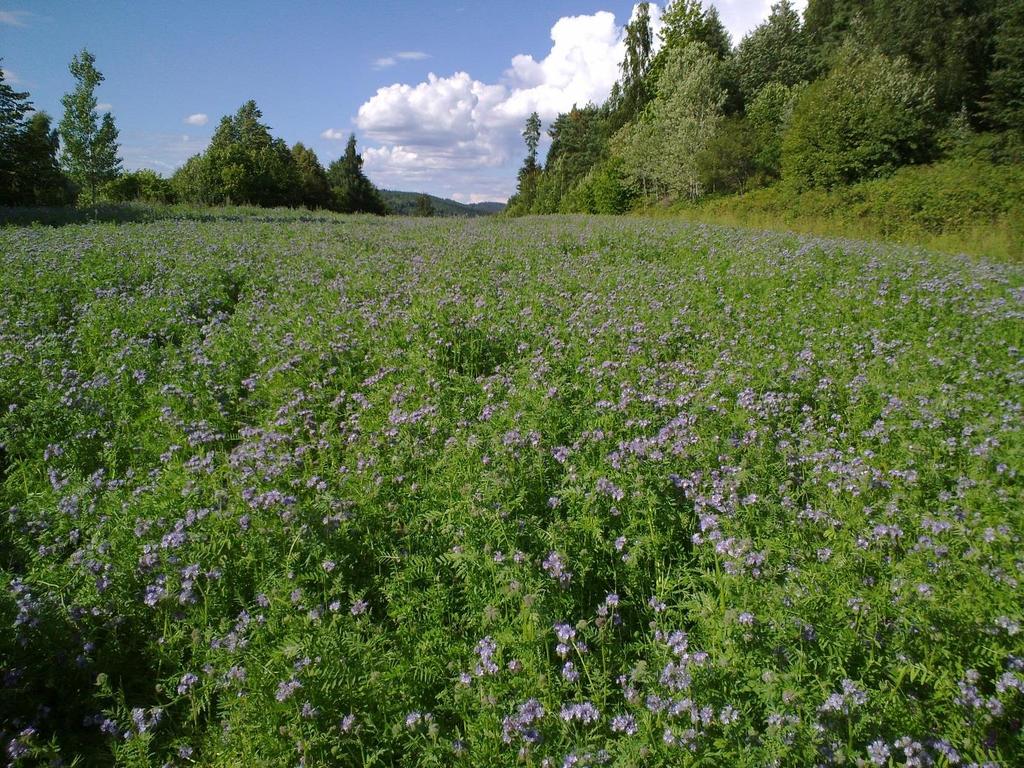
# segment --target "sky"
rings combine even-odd
[[[88,47],[106,79],[95,92],[102,110],[110,110],[120,131],[121,153],[126,169],[150,168],[167,175],[205,147],[220,118],[254,98],[275,136],[312,147],[325,165],[340,155],[350,132],[356,134],[366,173],[378,187],[430,193],[463,201],[505,200],[514,191],[517,170],[525,152],[520,134],[525,118],[535,109],[546,125],[573,105],[604,101],[617,76],[622,53],[622,27],[634,12],[634,2],[615,0],[447,0],[307,1],[298,3],[264,0],[0,0],[0,55],[7,83],[30,94],[35,107],[60,118],[60,97],[74,86],[67,67],[74,53]],[[771,0],[713,0],[735,43],[768,15]]]

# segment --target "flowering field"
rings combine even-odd
[[[2,229],[0,236],[0,733],[8,763],[104,765],[340,765],[587,766],[1020,765],[1024,758],[1024,567],[1023,268],[881,246],[623,219],[413,220],[314,217]]]

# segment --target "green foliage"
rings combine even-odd
[[[57,131],[52,127],[51,118],[44,112],[33,112],[7,140],[0,166],[6,166],[0,191],[0,205],[33,206],[55,206],[71,204],[75,201],[75,190],[61,171],[57,158],[59,143]]]
[[[563,213],[619,214],[629,211],[635,197],[622,170],[622,160],[611,158],[591,168],[583,178],[566,194],[560,200],[558,210]]]
[[[422,194],[417,197],[415,210],[413,215],[421,217],[433,217],[435,213],[430,197],[426,194]]]
[[[740,88],[745,103],[750,104],[766,85],[773,82],[788,86],[810,80],[812,73],[811,49],[798,13],[789,0],[781,0],[772,5],[769,17],[743,39],[737,48],[736,63]]]
[[[327,174],[334,198],[333,209],[345,213],[369,213],[383,216],[386,212],[386,206],[377,189],[362,171],[363,158],[356,152],[356,139],[353,133],[348,140],[344,155],[330,164]]]
[[[101,196],[103,200],[113,202],[138,202],[160,204],[175,203],[176,197],[171,181],[148,169],[143,169],[125,173],[113,181],[107,183],[101,190]]]
[[[522,135],[527,148],[527,154],[524,166],[532,169],[537,167],[537,151],[540,141],[542,124],[538,114],[535,110],[527,119],[525,125]]]
[[[624,172],[630,180],[633,190],[646,196],[651,193],[695,197],[700,195],[698,157],[716,133],[726,96],[721,84],[721,62],[702,43],[690,43],[684,47],[671,49],[659,80],[657,96],[648,106],[639,120],[624,127],[614,138],[612,145],[613,154],[622,159]]]
[[[736,192],[763,181],[755,178],[760,170],[757,160],[760,150],[757,132],[749,121],[741,117],[734,116],[725,119],[715,134],[699,153],[697,160],[698,172],[702,190],[710,194],[722,194]]]
[[[908,248],[635,218],[394,220],[309,211],[124,207],[153,215],[145,223],[83,223],[84,211],[59,211],[73,226],[0,228],[0,660],[0,730],[7,763],[27,766],[611,766],[657,768],[712,766],[1021,765],[1024,686],[1020,591],[1024,441],[1019,398],[1023,267]]]
[[[291,149],[292,159],[295,166],[298,179],[298,203],[312,210],[332,208],[333,199],[326,172],[315,153],[301,143],[297,143]]]
[[[97,103],[95,89],[105,79],[95,66],[95,57],[84,49],[73,57],[69,69],[76,82],[75,89],[62,98],[64,113],[58,128],[61,144],[60,162],[70,179],[81,188],[88,190],[91,204],[95,206],[100,185],[117,177],[121,171],[117,140],[118,132],[110,112],[105,113],[101,119],[96,115]]]
[[[811,84],[797,100],[782,146],[783,177],[798,188],[836,186],[890,173],[901,165],[926,160],[932,151],[931,140],[934,133],[932,88],[924,79],[913,73],[907,61],[878,54],[860,55],[847,47],[840,63],[824,78]]]
[[[753,101],[748,105],[746,115],[756,137],[756,148],[753,160],[758,170],[768,179],[778,178],[781,172],[782,162],[782,141],[791,120],[794,107],[806,86],[802,84],[790,87],[780,83],[770,82],[763,87]]]
[[[534,212],[551,212],[555,209],[538,211],[537,192],[542,176],[542,170],[537,161],[537,148],[539,144],[542,124],[537,113],[533,112],[527,119],[522,133],[527,149],[527,155],[517,175],[517,186],[516,193],[509,199],[507,209],[510,215],[522,215]]]
[[[962,158],[929,165],[904,167],[889,177],[833,189],[798,192],[785,183],[740,195],[710,199],[681,210],[686,215],[705,221],[771,228],[790,228],[803,231],[922,244],[979,255],[1024,260],[1024,164],[994,164],[986,150],[973,147]]]
[[[649,2],[639,2],[636,7],[634,16],[625,27],[624,34],[625,51],[623,60],[620,65],[621,77],[621,88],[617,89],[610,105],[612,110],[617,116],[615,123],[616,127],[638,115],[653,95],[648,76],[648,72],[653,61],[654,35],[650,20]]]
[[[0,65],[0,203],[9,205],[18,199],[17,189],[18,185],[17,173],[18,159],[15,143],[24,129],[25,116],[32,108],[32,104],[28,99],[29,93],[15,91],[5,80],[3,69]]]
[[[272,136],[269,127],[261,122],[262,114],[253,100],[243,104],[233,116],[223,116],[199,162],[205,167],[198,171],[189,170],[195,183],[207,188],[199,190],[198,199],[211,204],[250,204],[262,206],[290,205],[295,203],[299,186],[298,172],[291,153],[283,140]]]
[[[1003,0],[998,5],[996,16],[997,22],[993,43],[992,68],[988,76],[989,95],[984,106],[986,116],[997,126],[1024,134],[1024,4],[1013,0]]]
[[[861,49],[876,49],[891,57],[902,57],[908,60],[916,72],[930,79],[935,87],[935,107],[941,115],[952,115],[965,106],[973,121],[977,117],[980,104],[987,90],[986,79],[992,63],[992,40],[1000,25],[994,12],[996,5],[1019,6],[1015,0],[810,0],[805,13],[807,29],[814,46],[816,59],[821,73],[838,63],[833,59],[845,40],[851,40]]]

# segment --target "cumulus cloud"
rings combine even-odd
[[[349,134],[342,129],[328,128],[320,134],[321,138],[332,140],[345,140],[348,138]]]
[[[207,124],[209,119],[208,115],[204,113],[195,113],[184,118],[183,123],[194,126],[203,126]]]
[[[482,186],[493,199],[505,199],[514,187],[514,173],[510,173],[522,152],[520,131],[527,115],[536,110],[545,122],[574,106],[604,101],[619,74],[618,66],[624,52],[623,31],[612,13],[601,11],[594,14],[560,18],[551,29],[551,49],[540,61],[529,55],[514,56],[500,83],[483,83],[462,70],[446,77],[430,73],[425,81],[413,85],[398,83],[381,88],[359,108],[355,123],[364,136],[379,145],[363,151],[367,170],[386,187],[434,182],[435,188],[445,186],[456,172],[477,186],[455,190],[465,197],[480,198]],[[655,29],[660,29],[659,7],[651,6]]]
[[[551,48],[540,60],[525,54],[514,56],[499,82],[482,82],[463,70],[443,77],[433,73],[417,84],[397,83],[383,87],[359,107],[355,122],[362,138],[372,144],[363,153],[367,172],[382,186],[426,189],[438,193],[453,192],[465,199],[480,199],[481,194],[504,200],[515,188],[515,173],[524,153],[521,131],[527,115],[536,110],[546,126],[560,113],[589,102],[603,103],[619,76],[619,66],[625,51],[623,28],[611,12],[601,11],[587,15],[560,17],[551,28]],[[768,16],[772,0],[716,0],[715,4],[735,43]],[[653,3],[650,8],[656,46],[660,44],[661,8]],[[411,51],[380,58],[374,63],[380,68],[394,65],[400,58],[416,58]],[[802,11],[807,0],[796,0],[795,5]]]
[[[96,104],[95,111],[98,112],[108,112],[112,110],[113,104],[106,102],[101,102]]]
[[[12,86],[22,84],[23,82],[18,75],[14,72],[12,70],[0,67],[0,72],[7,84]]]
[[[751,31],[769,15],[771,6],[775,0],[716,0],[712,3],[716,8],[724,25],[730,34],[734,45],[738,44],[744,35]],[[802,14],[807,4],[807,0],[793,0],[793,6]],[[705,6],[710,4],[705,2]]]

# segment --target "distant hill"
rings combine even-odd
[[[427,195],[432,205],[435,216],[450,217],[474,217],[491,215],[504,210],[506,204],[498,202],[485,202],[469,204],[464,204],[453,200]],[[399,215],[415,215],[417,207],[417,202],[422,193],[388,190],[380,190],[381,194],[389,209]]]

